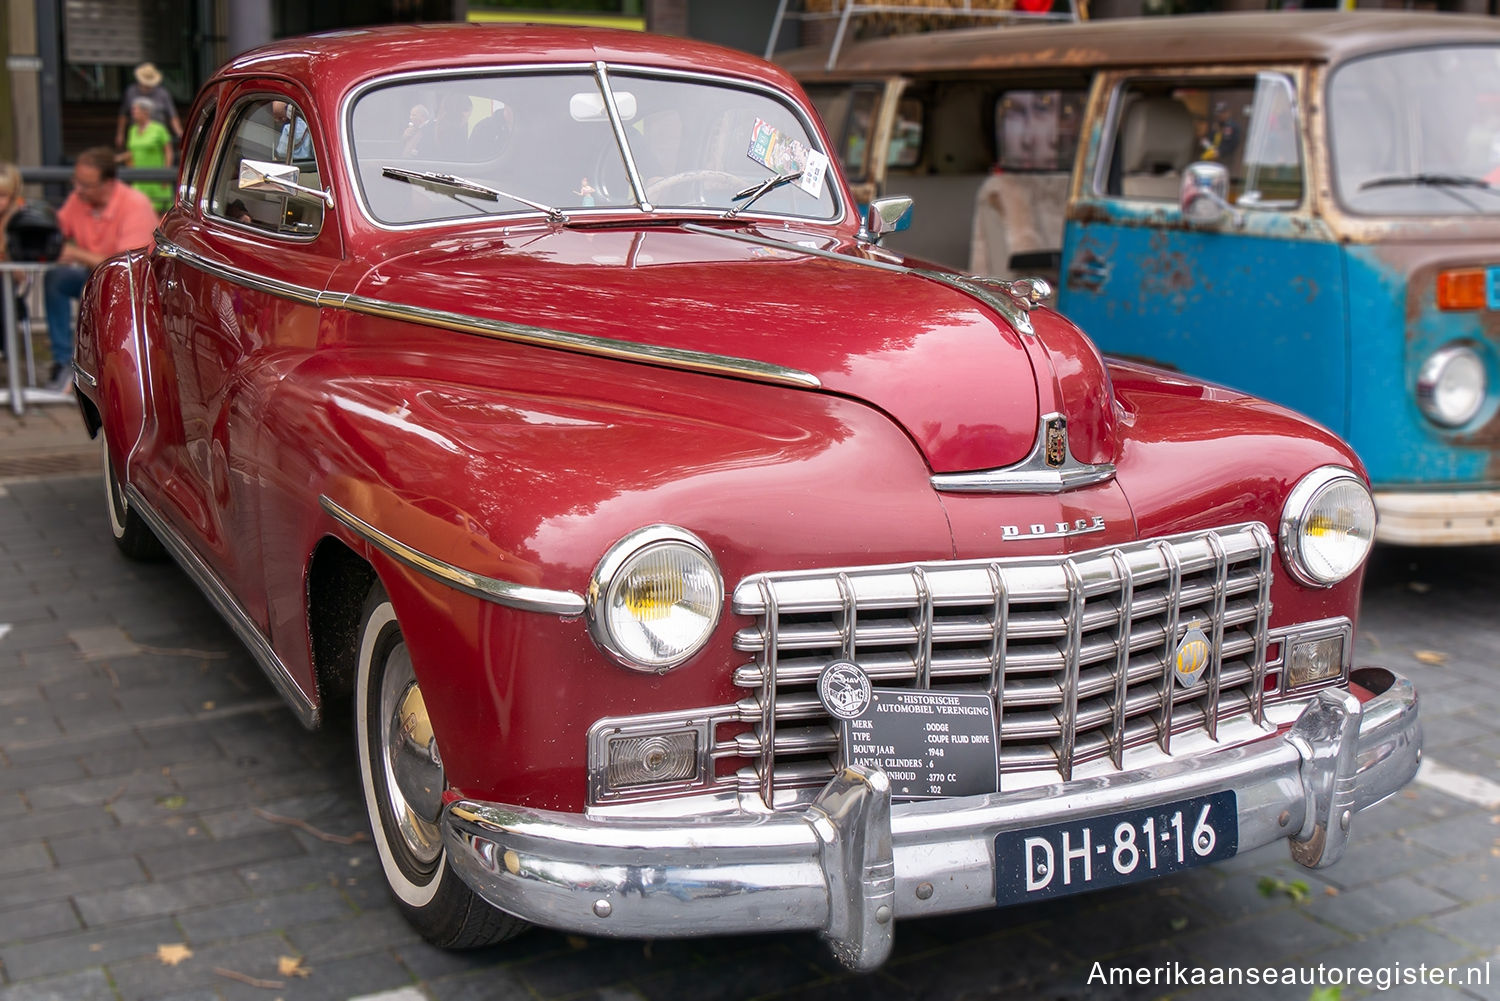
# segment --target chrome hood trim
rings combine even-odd
[[[1111,481],[1117,469],[1113,463],[1086,464],[1079,461],[1067,449],[1062,465],[1055,467],[1049,465],[1044,454],[1047,423],[1064,415],[1053,413],[1041,416],[1033,449],[1023,460],[1011,466],[982,471],[935,474],[930,479],[932,486],[940,492],[965,493],[1058,493]]]

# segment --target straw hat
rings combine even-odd
[[[134,77],[141,86],[151,88],[158,86],[162,80],[162,75],[153,63],[148,62],[140,65],[134,70]]]

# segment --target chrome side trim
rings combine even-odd
[[[179,533],[148,504],[138,489],[126,482],[123,487],[130,508],[139,514],[181,567],[200,589],[246,647],[278,692],[306,728],[315,730],[321,722],[321,708],[301,689],[259,628],[226,587]]]
[[[457,313],[394,304],[351,294],[327,305],[336,305],[357,313],[395,319],[499,339],[684,370],[739,377],[772,384],[813,389],[821,388],[822,382],[814,374],[749,359],[598,337],[521,324],[479,318]]]
[[[1068,449],[1061,467],[1048,466],[1045,455],[1045,439],[1047,423],[1064,415],[1050,412],[1040,418],[1034,446],[1026,457],[1012,466],[973,472],[935,474],[929,480],[937,491],[957,493],[1057,493],[1110,481],[1115,476],[1116,468],[1113,463],[1085,464],[1078,461]]]
[[[187,265],[232,282],[252,289],[312,306],[331,305],[325,299],[325,294],[315,289],[264,277],[232,266],[212,261],[158,236],[155,252],[161,256],[177,260]]]
[[[72,366],[73,371],[77,380],[92,389],[97,388],[97,380],[95,376],[82,368],[78,363],[75,356]]]
[[[168,241],[158,241],[157,252],[231,282],[266,293],[315,306],[338,309],[520,343],[690,371],[744,378],[769,384],[814,389],[822,388],[821,380],[811,373],[750,359],[586,335],[392,303],[363,296],[329,292],[258,276],[233,266],[213,262]]]
[[[410,547],[375,528],[323,495],[319,497],[320,504],[327,513],[356,534],[388,555],[432,578],[470,595],[508,607],[530,612],[553,613],[567,617],[582,615],[586,607],[584,598],[574,592],[542,589],[478,575],[435,558]]]

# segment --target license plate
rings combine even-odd
[[[1237,797],[1232,790],[1197,798],[997,835],[995,841],[997,905],[1042,900],[1093,889],[1123,885],[1233,857],[1237,850]]]

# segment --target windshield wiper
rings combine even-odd
[[[734,218],[742,211],[746,210],[757,200],[771,191],[787,183],[800,179],[804,173],[801,169],[787,173],[775,175],[758,184],[746,188],[732,195],[730,200],[737,201],[745,200],[744,204],[735,207],[726,212],[723,218],[728,219]]]
[[[414,184],[441,193],[470,195],[489,201],[505,198],[544,212],[549,221],[557,223],[567,223],[569,217],[560,209],[462,177],[430,171],[415,171],[386,165],[382,170],[382,176]]]
[[[1466,175],[1431,173],[1419,173],[1410,175],[1396,175],[1372,179],[1361,184],[1359,190],[1381,187],[1398,186],[1425,186],[1475,188],[1493,190],[1491,184],[1482,178]]]

